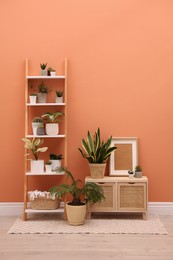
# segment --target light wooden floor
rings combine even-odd
[[[65,235],[66,234],[26,235],[8,235],[7,232],[12,225],[16,218],[11,216],[5,217],[0,216],[0,260],[45,260],[74,260],[104,260],[108,259],[125,260],[151,260],[173,260],[173,216],[160,216],[160,217],[168,232],[168,235],[116,235],[112,234],[108,235],[91,235],[87,234],[83,235],[78,234],[76,235],[71,234]]]

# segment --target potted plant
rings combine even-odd
[[[56,171],[58,167],[61,167],[61,161],[63,158],[62,154],[57,154],[59,155],[51,153],[49,156],[50,157],[50,161],[52,164],[51,163],[52,169],[52,171]]]
[[[43,120],[44,118],[46,122],[46,128],[45,126],[46,134],[49,135],[58,135],[59,131],[59,125],[58,123],[59,119],[58,117],[63,115],[64,114],[60,112],[50,113],[52,112],[47,112],[42,115]]]
[[[50,160],[45,163],[46,173],[51,173],[52,171],[52,162]]]
[[[72,173],[62,166],[59,170],[60,172],[65,172],[65,173],[70,181],[69,183],[61,184],[57,186],[51,187],[49,190],[51,193],[59,196],[61,199],[64,195],[69,194],[72,196],[72,200],[66,203],[65,208],[66,206],[67,219],[69,224],[72,225],[80,225],[84,224],[84,222],[86,214],[86,204],[89,203],[93,204],[97,202],[101,202],[101,200],[105,198],[104,196],[102,187],[98,185],[95,183],[88,182],[84,184],[83,185],[80,179],[75,179]]]
[[[43,119],[40,117],[34,117],[34,119],[32,121],[32,128],[34,137],[36,134],[37,136],[37,130],[40,124],[43,123]]]
[[[129,178],[133,178],[134,176],[134,172],[131,170],[128,171]]]
[[[56,76],[56,72],[53,68],[49,67],[48,70],[48,76]]]
[[[142,178],[142,167],[139,165],[138,164],[135,168],[135,178]]]
[[[41,63],[43,64],[40,63],[41,72],[41,76],[47,76],[47,68],[46,70],[47,63]]]
[[[38,135],[45,135],[45,131],[43,122],[42,122],[38,125],[36,133]]]
[[[49,87],[42,81],[41,84],[38,85],[38,92],[40,92],[36,95],[38,95],[38,103],[46,103],[47,99],[47,95],[50,91]]]
[[[56,103],[63,103],[63,91],[58,90],[58,92],[56,89]]]
[[[86,139],[82,139],[82,146],[84,151],[83,151],[79,148],[78,148],[81,154],[84,158],[88,160],[89,164],[90,171],[92,179],[93,178],[103,178],[104,176],[105,171],[106,163],[112,152],[116,149],[118,148],[114,147],[111,147],[112,136],[110,136],[106,142],[102,141],[101,140],[100,133],[100,129],[98,128],[93,137],[91,135],[89,131],[88,132],[87,137]]]
[[[31,104],[36,104],[37,98],[37,94],[36,93],[33,93],[29,94],[29,99]]]
[[[23,138],[21,139],[25,142],[24,147],[29,150],[31,151],[28,153],[26,153],[26,156],[31,155],[33,156],[33,159],[31,161],[31,172],[34,173],[43,173],[44,171],[44,160],[38,160],[39,155],[42,151],[43,152],[47,151],[48,147],[40,147],[44,142],[44,140],[39,138],[33,138],[32,140],[27,138]]]

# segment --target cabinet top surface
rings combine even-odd
[[[131,181],[132,182],[147,182],[148,180],[148,179],[146,176],[142,176],[142,178],[129,178],[128,176],[126,177],[127,176],[120,177],[122,176],[118,177],[120,176],[114,177],[110,176],[106,176],[103,178],[98,179],[94,179],[89,176],[86,176],[85,181],[87,182],[91,181],[89,182],[118,182],[116,181],[123,182],[127,182]]]

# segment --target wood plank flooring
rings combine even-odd
[[[29,235],[8,235],[7,232],[14,222],[17,216],[0,216],[0,260],[55,260],[89,260],[105,260],[109,259],[124,260],[173,260],[173,216],[160,216],[160,217],[168,232],[168,235],[135,235],[101,234],[103,235],[97,234],[92,235],[86,234],[81,235],[67,234],[49,234],[43,235],[39,234]]]

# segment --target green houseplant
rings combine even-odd
[[[46,173],[51,173],[52,171],[52,162],[50,160],[45,163]]]
[[[138,164],[135,168],[135,178],[142,178],[142,167],[139,165]]]
[[[84,158],[88,160],[90,169],[91,177],[96,178],[103,178],[104,176],[105,171],[106,163],[112,152],[116,149],[118,148],[114,147],[111,147],[112,136],[109,137],[107,141],[104,142],[101,138],[100,133],[100,129],[98,128],[93,137],[89,131],[88,132],[87,137],[85,140],[83,137],[82,142],[82,146],[83,150],[79,148],[78,148],[80,152],[83,157]]]
[[[42,81],[38,86],[38,95],[37,93],[38,97],[38,103],[46,103],[47,99],[47,94],[52,90]]]
[[[102,202],[100,201],[105,198],[104,196],[102,187],[101,187],[95,183],[91,182],[88,182],[84,184],[83,185],[80,179],[76,180],[71,172],[67,170],[67,168],[62,167],[58,170],[64,172],[68,177],[69,182],[64,184],[61,184],[57,186],[52,187],[48,190],[53,194],[57,195],[61,198],[65,195],[70,194],[72,198],[72,200],[66,203],[65,208],[66,206],[67,219],[69,224],[74,225],[80,225],[84,224],[84,220],[86,215],[86,204],[89,203],[94,204],[98,202]]]
[[[59,116],[62,116],[63,114],[63,113],[56,111],[58,112],[53,113],[49,112],[44,113],[41,117],[44,119],[45,119],[46,123],[46,134],[49,135],[58,135],[59,131],[59,126],[58,122],[59,120]]]
[[[56,91],[56,101],[55,99],[56,103],[63,103],[63,91],[57,90]]]
[[[31,161],[31,172],[42,173],[43,173],[44,169],[44,160],[38,160],[39,154],[47,151],[48,147],[40,147],[44,142],[44,140],[39,138],[35,139],[37,138],[30,139],[26,138],[22,138],[22,140],[25,144],[24,143],[24,148],[27,148],[25,149],[30,150],[30,152],[25,154],[26,156],[31,155],[33,159]]]
[[[61,154],[56,154],[52,153],[49,155],[50,159],[50,160],[52,164],[52,171],[54,171],[59,167],[61,167],[61,160],[63,159],[63,155]]]
[[[34,117],[32,121],[32,128],[34,137],[36,134],[37,136],[37,130],[41,123],[42,125],[43,123],[43,119],[40,117]]]
[[[41,72],[41,76],[47,76],[47,71],[46,66],[47,68],[47,63],[40,63]]]
[[[48,69],[48,76],[55,76],[56,74],[56,73],[55,69],[54,69],[50,67]]]

